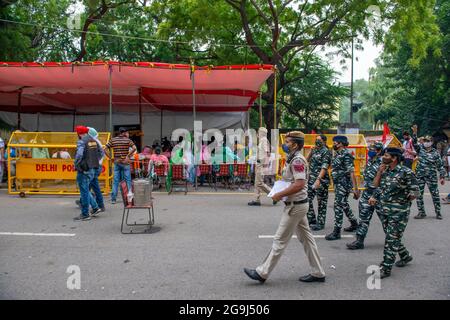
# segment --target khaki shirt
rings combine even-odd
[[[282,180],[293,183],[296,180],[307,180],[308,176],[308,165],[307,161],[303,155],[298,151],[290,163],[286,162],[282,172]],[[298,192],[292,195],[290,195],[286,201],[299,201],[303,200],[307,198],[307,183],[305,183],[305,186]]]

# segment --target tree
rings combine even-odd
[[[337,112],[339,108],[339,101],[345,96],[349,94],[349,90],[335,83],[336,73],[318,57],[314,56],[315,63],[316,67],[311,69],[305,77],[301,81],[293,82],[286,86],[283,91],[285,97],[279,101],[287,109],[282,118],[282,124],[288,127],[299,127],[298,124],[308,132],[313,129],[322,129],[332,127],[337,124]]]
[[[363,97],[366,106],[362,111],[377,123],[388,121],[391,128],[399,135],[403,130],[408,130],[413,123],[417,123],[421,134],[430,134],[436,131],[450,121],[450,38],[449,34],[450,28],[450,18],[448,14],[450,10],[450,0],[439,0],[436,4],[436,12],[437,20],[440,30],[440,36],[437,50],[429,48],[426,56],[417,67],[407,63],[413,55],[413,50],[406,40],[402,42],[400,48],[395,54],[389,53],[384,53],[373,72],[373,76],[367,93]]]
[[[69,12],[70,0],[48,0],[44,1],[30,0],[19,0],[13,1],[7,0],[0,0],[0,19],[5,20],[0,22],[0,61],[29,61],[50,60],[59,56],[51,54],[59,51],[59,54],[68,51],[68,47],[70,35],[62,30],[58,30],[58,26],[65,26]],[[54,28],[42,27],[50,23],[53,24]],[[65,41],[66,45],[62,45]]]
[[[74,7],[75,0],[21,0],[11,1],[0,0],[0,16],[5,20],[13,20],[17,23],[0,22],[0,59],[5,60],[87,60],[110,59],[134,61],[139,60],[163,60],[171,62],[189,62],[192,57],[197,64],[218,64],[257,63],[274,64],[277,68],[277,89],[279,97],[290,84],[303,80],[316,68],[320,68],[312,57],[315,51],[326,46],[332,46],[347,57],[352,37],[356,36],[372,40],[378,43],[385,42],[388,52],[399,52],[405,44],[410,48],[410,53],[404,63],[415,67],[430,52],[438,55],[440,47],[436,45],[439,39],[433,9],[436,0],[371,0],[367,1],[353,0],[181,0],[83,0],[82,30],[67,30],[66,23]],[[264,101],[263,110],[266,127],[273,127],[273,110],[275,79],[272,75],[267,81],[262,97]],[[380,13],[380,21],[374,24],[368,23],[367,18],[373,16],[370,5],[378,6]],[[278,121],[282,111],[281,107],[277,116]]]
[[[351,38],[359,34],[365,38],[370,38],[379,43],[384,39],[386,23],[391,26],[392,34],[388,32],[389,47],[394,49],[398,38],[396,33],[402,33],[414,49],[411,59],[412,64],[425,57],[423,49],[435,44],[437,30],[434,25],[434,17],[431,9],[435,1],[429,0],[406,1],[402,0],[393,1],[325,0],[310,1],[304,0],[228,0],[220,1],[198,0],[169,0],[163,1],[166,5],[164,12],[166,25],[179,31],[191,43],[194,50],[198,51],[201,45],[210,56],[218,56],[217,61],[231,62],[246,55],[246,61],[256,61],[260,63],[275,65],[278,69],[277,90],[282,90],[291,83],[303,79],[312,66],[306,63],[303,70],[297,70],[299,56],[309,55],[319,47],[329,44],[336,47],[343,53],[349,48]],[[267,81],[267,89],[263,94],[263,98],[266,102],[263,109],[266,126],[273,127],[273,107],[275,79],[272,75]],[[371,5],[376,5],[380,8],[381,22],[374,25],[367,23],[367,18],[373,13],[366,9]]]

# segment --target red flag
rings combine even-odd
[[[385,122],[384,121],[383,128],[382,143],[384,144],[386,143],[387,137],[390,133],[390,128],[389,130],[388,124],[389,123]]]

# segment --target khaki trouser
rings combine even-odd
[[[263,169],[263,165],[259,164],[256,164],[255,171],[255,188],[256,200],[259,201],[262,193],[266,193],[266,194],[270,193],[271,189],[269,186],[264,183]]]
[[[311,268],[311,275],[318,277],[324,277],[325,273],[322,266],[317,246],[314,238],[310,230],[307,218],[308,207],[309,209],[308,203],[306,203],[285,208],[279,225],[274,238],[271,250],[262,265],[258,266],[256,269],[257,273],[266,280],[277,263],[295,231],[298,239],[303,245],[305,253],[309,261]]]

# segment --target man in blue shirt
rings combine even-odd
[[[95,178],[100,165],[100,161],[104,154],[100,144],[98,144],[94,138],[88,135],[89,128],[82,126],[77,126],[76,131],[79,137],[75,159],[75,167],[77,171],[77,182],[80,190],[81,200],[81,215],[75,218],[76,221],[87,221],[91,219],[89,212],[89,202],[90,185],[93,184],[94,193],[101,195],[100,189],[98,185],[98,182]],[[95,179],[97,183],[95,184]]]

